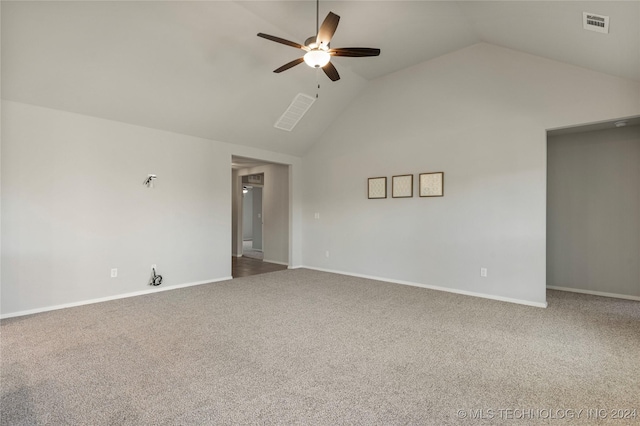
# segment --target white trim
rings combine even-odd
[[[319,271],[351,276],[385,282],[424,288],[434,290],[470,296],[518,304],[536,307],[545,308],[547,307],[547,302],[535,302],[519,299],[515,299],[506,297],[455,289],[430,285],[399,280],[378,277],[361,274],[339,271],[322,268],[303,266],[305,268]]]
[[[287,266],[289,265],[288,262],[283,262],[271,260],[263,259],[263,262],[272,263]]]
[[[305,267],[301,265],[298,265],[294,266],[288,266],[288,269],[292,270],[297,269],[305,268]]]
[[[635,296],[604,292],[587,290],[570,288],[565,287],[547,286],[547,289],[554,290],[569,292],[585,294],[606,297],[622,299],[637,301],[640,301],[640,296]]]
[[[165,291],[200,285],[232,280],[231,276],[221,278],[175,285],[171,286],[155,288],[134,292],[81,301],[58,305],[10,313],[0,315],[0,319],[3,319],[33,314],[62,309],[98,303],[120,299],[138,296]]]

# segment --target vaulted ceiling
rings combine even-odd
[[[301,55],[299,50],[256,37],[259,31],[301,43],[316,32],[316,3],[305,1],[177,1],[2,2],[2,98],[211,139],[295,155],[303,155],[359,93],[366,88],[369,81],[482,41],[640,82],[640,1],[584,1],[337,1],[320,3],[320,20],[331,10],[342,18],[331,44],[335,47],[378,47],[382,52],[378,58],[332,58],[342,78],[337,83],[303,64],[277,75],[271,71]],[[297,93],[318,94],[319,98],[291,133],[272,127]],[[603,34],[582,30],[583,11],[610,16],[610,34]]]

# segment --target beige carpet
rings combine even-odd
[[[426,425],[533,424],[638,424],[640,419],[616,420],[612,410],[640,410],[640,303],[636,302],[549,291],[547,310],[524,306],[307,270],[289,270],[166,292],[1,321],[1,421],[2,425],[67,424],[106,425],[297,424],[422,424]]]

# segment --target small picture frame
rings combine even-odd
[[[408,198],[413,197],[413,174],[403,175],[392,176],[392,198]]]
[[[442,197],[444,194],[444,172],[435,172],[431,173],[423,173],[419,175],[419,193],[420,197]]]
[[[368,199],[383,199],[387,198],[387,177],[375,177],[368,179]]]

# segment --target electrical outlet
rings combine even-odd
[[[118,274],[118,272],[117,268],[113,268],[112,270],[111,268],[111,278],[116,278]]]
[[[480,272],[480,276],[483,277],[487,277],[488,275],[488,273],[487,268],[481,268]]]
[[[327,258],[331,257],[330,256],[328,249],[325,253],[325,257]]]
[[[156,264],[152,264],[151,267],[151,269],[156,269],[157,271],[157,265]]]
[[[314,219],[320,219],[320,213],[315,213],[314,215]]]

